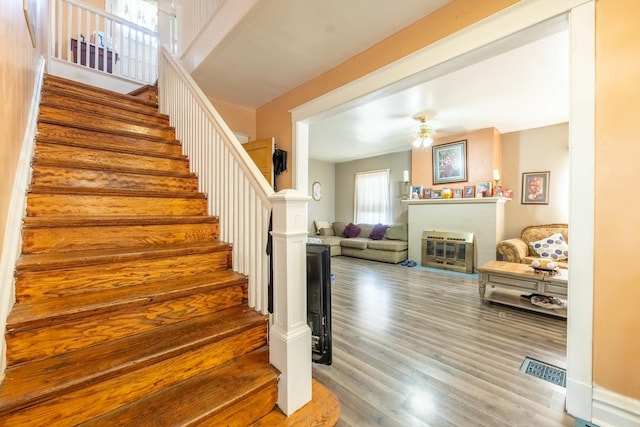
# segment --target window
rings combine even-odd
[[[387,224],[391,223],[390,204],[389,169],[363,172],[357,173],[355,179],[354,216],[356,223],[376,224],[377,223]]]
[[[157,0],[107,0],[106,5],[106,10],[111,13],[122,18],[153,31],[157,31]]]

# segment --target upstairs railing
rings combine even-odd
[[[51,0],[52,30],[51,56],[60,61],[92,69],[96,71],[124,78],[142,84],[154,84],[157,78],[158,44],[158,33],[134,24],[107,12],[75,0]]]
[[[207,24],[213,15],[222,7],[226,0],[189,0],[184,7],[181,2],[177,2],[178,8],[177,12],[180,17],[179,21],[181,25],[177,25],[176,32],[176,46],[174,53],[182,54],[198,36],[200,32]]]
[[[160,75],[158,81],[159,101],[161,112],[169,115],[171,124],[176,130],[176,135],[183,145],[183,151],[189,158],[192,171],[198,175],[200,190],[207,194],[209,213],[220,218],[220,239],[234,244],[233,269],[249,277],[248,305],[266,314],[268,305],[267,285],[269,281],[269,267],[266,252],[271,204],[268,197],[273,194],[273,190],[232,132],[191,77],[166,48],[162,48],[160,59]]]

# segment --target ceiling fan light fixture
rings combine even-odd
[[[426,123],[426,117],[423,116],[416,119],[420,121],[420,124],[415,134],[416,136],[414,141],[413,146],[417,148],[426,148],[430,146],[434,141],[432,137],[434,132],[432,127]]]

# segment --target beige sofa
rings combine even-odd
[[[568,244],[568,224],[546,224],[526,227],[522,232],[520,238],[509,239],[499,242],[497,246],[497,252],[503,256],[503,260],[510,262],[528,264],[542,257],[532,248],[532,243],[543,240],[557,233],[561,234],[565,242]],[[559,267],[568,269],[569,262],[568,257],[568,253],[566,253],[567,259],[556,261]]]
[[[344,236],[344,231],[348,224],[344,222],[335,222],[331,224],[325,221],[316,221],[317,238],[321,240],[323,244],[329,245],[331,249],[331,256],[341,255],[396,264],[406,260],[408,253],[408,233],[407,224],[399,224],[389,225],[382,239],[375,240],[370,237],[375,225],[371,224],[356,224],[361,229],[357,236],[349,238]]]

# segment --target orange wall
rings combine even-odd
[[[443,185],[433,185],[433,163],[432,148],[424,149],[412,149],[411,166],[411,185],[421,185],[425,188],[439,189],[444,187],[457,188],[473,185],[480,181],[493,181],[493,169],[500,169],[501,149],[500,135],[495,128],[488,128],[462,134],[434,140],[434,146],[463,140],[467,139],[467,173],[468,181]]]
[[[511,5],[515,4],[518,0],[493,0],[489,2],[481,2],[474,0],[455,0],[432,14],[421,19],[415,23],[312,80],[260,107],[257,111],[257,139],[275,136],[278,147],[291,153],[292,141],[292,125],[289,110],[384,66],[434,42]],[[279,180],[281,188],[290,188],[292,184],[291,170],[287,170]]]
[[[48,1],[37,1],[39,9],[34,12],[37,17],[36,28],[38,35],[36,48],[33,48],[22,9],[23,0],[1,0],[0,5],[0,91],[2,98],[0,105],[0,121],[2,128],[0,135],[0,242],[4,241],[4,236],[11,194],[21,147],[25,132],[34,84],[35,74],[39,58],[45,50],[44,36]]]
[[[633,191],[633,185],[640,180],[638,161],[640,154],[637,123],[640,116],[640,56],[637,51],[640,44],[640,27],[636,24],[640,12],[640,2],[636,0],[608,0],[596,2],[596,133],[595,232],[593,377],[596,384],[607,389],[636,399],[640,399],[640,301],[640,264],[638,260],[640,236],[640,227],[637,220],[640,209],[640,201]]]
[[[209,97],[212,104],[233,132],[249,135],[249,141],[256,140],[256,111],[247,107],[240,106],[224,101],[219,100]]]

